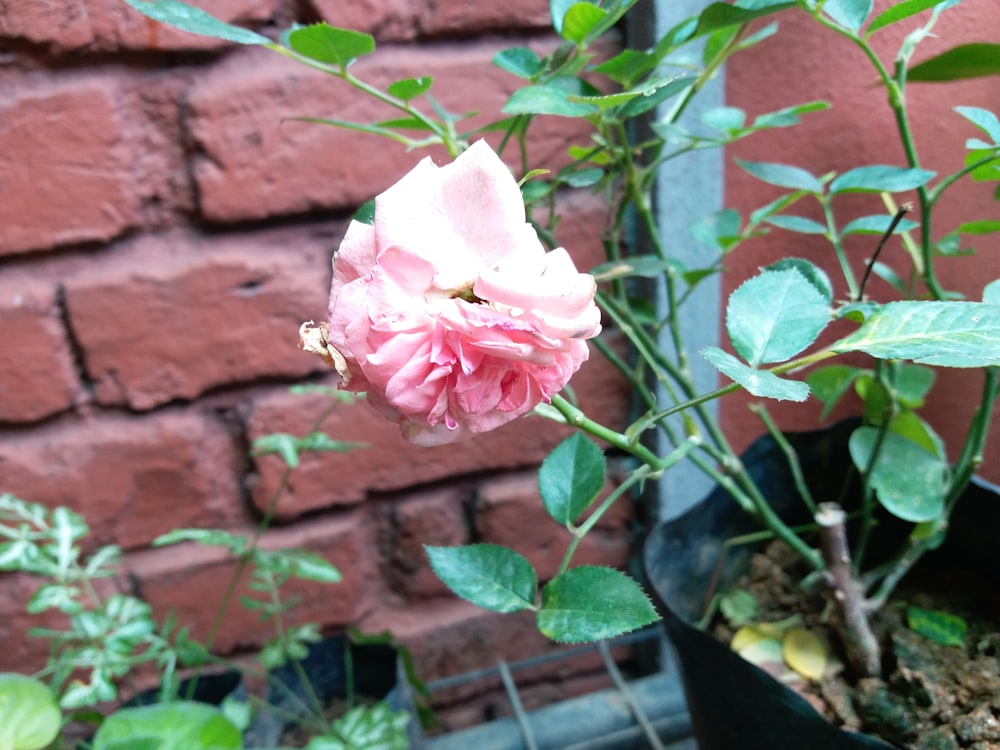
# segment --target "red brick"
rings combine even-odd
[[[324,584],[291,578],[281,590],[284,600],[298,599],[298,603],[285,617],[284,624],[289,626],[313,621],[325,629],[342,628],[356,619],[374,573],[374,561],[367,556],[373,548],[370,530],[360,513],[345,518],[315,519],[295,527],[268,530],[261,541],[261,548],[271,550],[301,547],[320,554],[341,572],[344,580],[335,584]],[[180,626],[189,626],[193,636],[201,641],[207,638],[226,591],[237,569],[237,561],[222,550],[191,544],[152,550],[129,556],[127,563],[130,573],[138,582],[138,594],[152,605],[159,618],[173,611]],[[261,622],[257,613],[239,605],[238,597],[253,593],[246,587],[251,579],[250,571],[245,571],[218,632],[213,648],[218,653],[257,648],[274,635],[274,622]]]
[[[202,214],[211,221],[230,222],[327,208],[356,206],[385,189],[428,152],[440,160],[446,158],[441,149],[408,153],[402,145],[376,136],[289,119],[302,116],[373,122],[400,115],[336,79],[260,49],[248,49],[232,55],[194,83],[188,99],[191,108],[190,131],[203,155],[194,165]],[[467,121],[471,128],[501,117],[499,108],[522,82],[489,63],[499,46],[480,44],[426,48],[384,48],[351,68],[362,79],[383,87],[395,79],[428,74],[436,80],[432,93],[454,111],[480,110],[484,115]],[[548,118],[533,135],[532,166],[558,167],[566,162],[565,147],[576,137],[579,141],[589,132],[587,123],[563,118]]]
[[[201,414],[171,411],[140,418],[106,415],[51,423],[28,432],[0,436],[0,487],[26,500],[53,507],[63,505],[82,513],[91,528],[91,544],[117,543],[127,549],[146,545],[151,539],[176,527],[226,525],[241,515],[239,494],[234,477],[238,464],[230,437],[220,424]]]
[[[134,220],[136,213],[123,120],[119,111],[118,82],[114,77],[85,76],[55,84],[23,80],[15,89],[0,96],[0,175],[0,226],[5,227],[0,237],[0,256],[82,241],[99,241],[113,238]]]
[[[65,331],[62,325],[54,288],[44,282],[21,278],[0,280],[0,338],[5,353],[0,371],[0,422],[28,422],[40,419],[70,408],[80,389]]]
[[[267,376],[300,376],[323,366],[297,349],[298,325],[326,306],[330,251],[328,241],[305,231],[282,231],[209,239],[182,234],[143,238],[124,249],[112,261],[86,270],[66,282],[66,298],[69,317],[101,404],[125,404],[140,411],[177,399],[191,399],[216,386]]]
[[[406,598],[415,599],[447,594],[451,591],[437,577],[429,565],[424,545],[457,546],[471,542],[464,506],[471,498],[471,488],[459,485],[428,491],[390,504],[381,524],[379,543],[384,574],[392,589]]]
[[[121,0],[106,2],[79,2],[75,0],[47,0],[43,2],[13,2],[0,5],[0,37],[15,38],[46,45],[58,52],[84,49],[90,51],[125,49],[149,49],[174,50],[219,48],[232,45],[222,40],[182,32],[150,20]],[[191,3],[228,22],[243,26],[269,19],[278,5],[278,0],[196,0]]]
[[[416,10],[410,0],[357,0],[347,3],[336,0],[311,0],[312,9],[324,20],[332,26],[357,30],[372,34],[380,41],[400,41],[414,39],[419,33]]]
[[[529,611],[506,614],[485,611],[452,596],[428,602],[421,606],[412,605],[396,608],[384,605],[361,620],[359,627],[365,632],[374,633],[389,630],[397,640],[413,651],[418,674],[426,681],[496,665],[498,659],[514,661],[557,649],[556,645],[537,630],[533,613]]]
[[[424,32],[432,34],[461,31],[506,30],[525,28],[551,28],[551,17],[548,0],[511,0],[501,3],[470,3],[463,0],[439,0],[439,2],[421,5],[420,26]]]
[[[543,582],[551,578],[557,573],[572,537],[570,532],[546,514],[537,486],[537,472],[531,471],[492,480],[481,487],[476,505],[475,526],[478,541],[508,546],[528,558]],[[615,503],[580,543],[572,560],[572,566],[587,564],[620,567],[628,562],[631,552],[629,524],[632,513],[632,499],[625,495]],[[601,499],[611,491],[610,483]]]
[[[375,35],[377,39],[397,41],[413,39],[420,35],[495,30],[509,31],[516,29],[547,27],[551,24],[548,1],[544,0],[517,0],[505,3],[469,3],[464,0],[445,0],[434,3],[410,3],[403,0],[362,0],[346,4],[337,0],[313,0],[312,5],[318,14],[332,25],[364,31]]]

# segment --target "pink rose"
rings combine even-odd
[[[485,141],[479,141],[449,165],[438,168],[428,157],[376,199],[375,226],[352,222],[334,259],[328,327],[303,324],[301,346],[324,357],[342,376],[341,387],[356,392],[367,391],[368,402],[388,418],[400,423],[404,435],[415,444],[441,444],[500,426],[524,414],[559,391],[588,357],[586,340],[600,333],[600,313],[594,302],[595,278],[579,272],[564,248],[546,252],[526,218],[520,190],[508,169]]]

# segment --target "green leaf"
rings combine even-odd
[[[561,35],[565,16],[569,9],[578,0],[550,0],[550,12],[553,28],[557,34]]]
[[[437,576],[458,596],[484,609],[507,613],[533,608],[537,586],[537,576],[530,563],[521,555],[505,547],[491,544],[476,544],[458,547],[441,547],[425,546],[432,567]]]
[[[36,614],[51,609],[58,609],[64,613],[73,614],[79,613],[83,608],[79,600],[80,594],[79,588],[59,583],[44,583],[36,589],[25,606],[26,611],[32,614]]]
[[[259,550],[258,562],[262,567],[294,577],[326,584],[339,583],[342,579],[339,570],[318,553],[296,548],[287,548],[278,550]]]
[[[821,415],[819,420],[825,420],[836,405],[847,392],[858,377],[864,371],[856,367],[845,365],[830,365],[815,370],[809,373],[806,378],[807,383],[814,394],[824,405]]]
[[[821,294],[828,304],[832,304],[833,296],[833,286],[827,274],[820,268],[808,260],[794,257],[786,257],[761,269],[765,271],[777,271],[794,270],[798,272]]]
[[[867,28],[866,35],[870,36],[874,32],[912,16],[941,3],[946,0],[903,0],[891,6],[877,16]]]
[[[733,245],[740,235],[740,228],[741,218],[739,212],[734,209],[722,209],[699,219],[689,227],[690,234],[696,241],[707,246],[721,250],[726,250]]]
[[[540,68],[540,60],[537,54],[532,49],[521,47],[502,50],[495,55],[492,61],[499,68],[520,78],[530,79],[537,74]]]
[[[802,168],[783,164],[764,162],[753,162],[736,159],[736,163],[743,169],[758,179],[769,184],[792,189],[805,191],[818,194],[822,192],[822,185],[816,177]]]
[[[850,192],[896,192],[910,190],[923,186],[937,174],[932,171],[899,167],[887,165],[874,165],[853,169],[836,177],[830,185],[830,194]]]
[[[681,74],[676,74],[658,79],[627,91],[605,95],[584,96],[571,94],[567,97],[570,102],[593,104],[603,109],[628,103],[641,97],[651,100],[661,101],[663,97],[662,92],[666,91],[671,96],[688,87],[692,77]],[[633,110],[629,114],[636,114]]]
[[[890,430],[886,432],[879,448],[879,453],[869,479],[879,501],[885,509],[900,519],[914,523],[936,519],[943,512],[946,486],[946,464],[941,458],[914,442]],[[849,451],[855,467],[862,473],[867,470],[873,451],[878,443],[879,427],[862,426],[854,431],[849,440]]]
[[[604,170],[596,167],[591,168],[577,169],[564,175],[561,171],[559,177],[561,182],[571,187],[579,188],[594,185],[601,181],[605,175]]]
[[[559,523],[571,526],[590,505],[602,490],[605,482],[606,461],[600,448],[579,431],[557,445],[544,460],[539,470],[538,483],[543,503],[549,515]]]
[[[130,6],[150,18],[186,32],[222,39],[242,44],[271,44],[269,39],[250,30],[228,24],[220,20],[200,9],[178,0],[125,0]]]
[[[977,235],[984,235],[994,233],[1000,231],[1000,221],[992,220],[982,220],[978,221],[967,222],[960,225],[957,230],[959,233]]]
[[[783,379],[766,370],[760,370],[747,366],[723,350],[713,346],[708,346],[701,350],[702,356],[718,370],[757,397],[802,402],[808,398],[810,387],[805,383]]]
[[[872,9],[872,0],[827,0],[823,6],[823,12],[839,24],[853,31],[857,32],[865,22]]]
[[[175,529],[167,533],[159,536],[153,540],[152,546],[157,547],[170,545],[189,541],[208,546],[222,547],[235,555],[242,554],[247,546],[248,542],[245,536],[218,529]]]
[[[827,110],[830,106],[828,102],[820,100],[791,106],[757,116],[748,130],[752,132],[764,129],[790,127],[801,123],[800,115],[811,112]]]
[[[390,95],[407,102],[421,95],[431,88],[433,81],[432,77],[427,76],[403,79],[395,82],[389,85],[386,90]]]
[[[955,47],[910,68],[906,76],[909,81],[922,82],[939,82],[989,76],[1000,73],[1000,44],[990,43],[970,43]]]
[[[522,88],[514,92],[502,109],[503,113],[510,115],[527,114],[545,114],[568,117],[586,117],[596,113],[600,110],[593,104],[569,101],[567,90],[554,86],[546,86],[536,85]]]
[[[216,707],[191,701],[178,701],[141,707],[120,709],[106,718],[98,730],[93,741],[93,750],[129,750],[139,747],[138,743],[154,741],[159,744],[147,745],[162,750],[239,750],[242,746],[242,738],[238,729]]]
[[[897,369],[893,384],[893,388],[901,404],[911,409],[920,408],[924,403],[924,399],[935,381],[935,371],[931,368],[919,365],[902,363]]]
[[[646,52],[642,52],[635,50],[627,49],[610,59],[593,68],[594,71],[605,75],[623,86],[629,87],[645,73],[654,67],[656,63],[654,56]]]
[[[766,222],[780,228],[790,231],[805,234],[825,235],[827,232],[827,227],[811,219],[805,217],[789,214],[776,214],[765,219]]]
[[[769,15],[784,9],[794,7],[796,2],[761,2],[757,3],[745,2],[737,6],[722,2],[715,2],[706,7],[698,17],[697,25],[692,36],[700,36],[712,33],[728,26],[743,24],[763,16]]]
[[[345,68],[361,57],[372,53],[375,48],[374,38],[368,34],[352,30],[332,27],[322,22],[296,29],[289,34],[288,43],[293,50],[306,57],[323,63]]]
[[[994,113],[988,110],[982,108],[966,106],[960,106],[953,108],[957,113],[964,117],[985,132],[991,139],[994,145],[1000,144],[1000,121]]]
[[[542,606],[536,617],[537,627],[546,636],[560,642],[584,642],[613,637],[650,624],[658,619],[655,609],[636,582],[620,571],[600,566],[579,566],[556,576],[542,590]]]
[[[908,409],[903,409],[892,418],[889,427],[894,433],[915,443],[944,461],[946,457],[946,451],[943,441],[930,425],[918,416],[915,412]]]
[[[306,750],[406,750],[409,746],[407,734],[407,725],[410,720],[409,713],[405,710],[394,711],[384,700],[372,706],[360,705],[351,709],[333,723],[333,734],[313,737],[306,746]]]
[[[727,132],[740,130],[745,124],[746,113],[742,109],[730,106],[723,106],[714,108],[702,114],[700,118],[703,123],[711,127],[724,133]]]
[[[684,75],[672,75],[657,81],[655,88],[651,89],[647,86],[641,86],[636,90],[640,95],[633,98],[625,104],[621,111],[621,115],[626,118],[635,117],[653,109],[669,99],[689,89],[696,79],[694,76]]]
[[[1000,364],[1000,307],[986,303],[949,301],[901,301],[885,304],[872,313],[858,330],[834,344],[833,350],[839,352],[862,351],[881,359],[901,359],[948,367],[979,367]]]
[[[297,447],[300,452],[346,452],[371,447],[365,443],[335,440],[325,433],[317,431],[303,437],[297,438]]]
[[[590,270],[590,274],[594,276],[598,283],[603,283],[617,279],[634,277],[651,278],[657,278],[667,271],[671,266],[676,267],[677,261],[653,255],[643,255],[641,256],[628,256],[616,261],[612,261],[598,265]]]
[[[990,282],[984,289],[982,302],[995,305],[1000,305],[1000,279]]]
[[[370,226],[374,226],[375,212],[375,200],[371,199],[360,206],[351,219]],[[336,394],[349,394],[348,392],[337,390]],[[352,398],[355,394],[351,394]]]
[[[63,717],[49,688],[37,679],[16,673],[0,673],[0,718],[0,747],[16,750],[41,750],[53,743],[60,732]]]
[[[273,433],[256,439],[252,445],[251,455],[255,457],[271,454],[278,454],[289,468],[295,469],[299,464],[298,440],[296,436],[285,433]]]
[[[726,327],[735,351],[754,368],[764,363],[787,361],[812,343],[830,320],[830,307],[823,294],[796,268],[782,270],[766,270],[745,282],[730,295],[726,312]]]
[[[883,280],[891,286],[901,294],[905,295],[907,285],[895,269],[880,261],[875,261],[872,266],[872,271],[874,275]]]
[[[909,628],[920,635],[942,645],[960,647],[964,646],[967,629],[967,624],[962,618],[948,613],[924,609],[910,606],[907,611],[907,620]]]
[[[575,44],[581,44],[588,36],[607,16],[607,12],[601,8],[589,2],[576,2],[568,8],[564,16],[562,26],[559,32],[563,38]]]
[[[757,600],[752,593],[743,588],[723,593],[719,600],[719,610],[731,626],[738,627],[756,621],[760,616],[760,608]]]
[[[841,235],[846,236],[852,234],[883,235],[888,229],[893,217],[885,214],[879,214],[860,217],[849,222],[841,229]],[[911,231],[919,226],[916,222],[904,218],[899,221],[892,234],[896,234],[906,231]]]

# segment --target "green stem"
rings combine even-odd
[[[639,482],[643,481],[651,475],[652,471],[650,465],[644,464],[631,472],[627,478],[611,492],[594,512],[579,527],[570,529],[573,535],[558,571],[557,575],[566,572],[579,544],[590,530],[595,526],[615,501]]]
[[[841,238],[838,233],[830,196],[823,195],[820,199],[830,241],[833,247],[844,278],[848,286],[848,299],[855,300],[859,298],[859,289],[852,269],[846,255]]]
[[[658,457],[649,449],[638,441],[590,419],[579,409],[570,403],[560,395],[556,394],[552,398],[551,404],[559,411],[570,425],[617,448],[634,456],[655,471],[660,472],[672,466],[678,459],[671,458],[674,453],[662,458]]]
[[[812,516],[816,515],[817,507],[805,479],[797,454],[782,432],[773,421],[765,405],[761,403],[755,403],[748,406],[751,412],[755,414],[760,418],[768,432],[775,441],[785,456],[792,474],[794,484],[801,498],[809,510]]]
[[[305,65],[342,79],[356,89],[416,119],[438,136],[452,158],[456,157],[463,149],[451,133],[437,122],[409,104],[409,102],[394,97],[368,84],[354,76],[346,67],[332,66],[302,55],[293,50],[276,43],[272,43],[263,46]]]

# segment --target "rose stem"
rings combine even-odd
[[[846,513],[839,504],[832,502],[819,503],[815,518],[819,530],[822,554],[828,570],[836,604],[841,616],[841,632],[851,666],[862,676],[879,676],[881,663],[880,648],[869,624],[860,583],[853,578],[851,570],[851,560],[847,542],[845,525]]]

